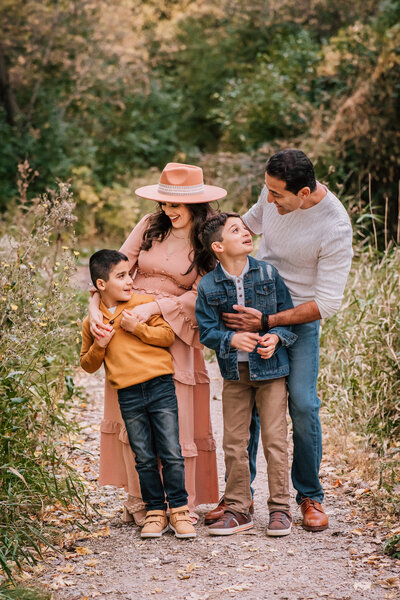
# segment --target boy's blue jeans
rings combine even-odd
[[[317,394],[317,381],[319,365],[319,320],[310,323],[300,324],[292,326],[292,330],[298,337],[295,343],[287,349],[289,357],[290,371],[287,381],[289,396],[289,411],[293,425],[293,436],[294,450],[292,468],[292,479],[293,485],[297,492],[296,500],[298,504],[306,497],[322,502],[324,495],[319,479],[319,471],[322,454],[322,441],[321,426],[319,416],[320,401]],[[249,459],[250,467],[254,472],[258,446],[258,434],[256,442],[251,435],[249,447]]]
[[[143,501],[146,505],[146,510],[166,510],[165,495],[170,508],[176,508],[187,504],[187,494],[185,486],[184,460],[182,456],[179,440],[178,411],[175,387],[172,375],[161,375],[145,382],[118,390],[118,398],[122,416],[126,427],[130,445],[136,456],[136,467],[139,477]],[[160,474],[158,464],[158,456],[161,460],[163,483]]]

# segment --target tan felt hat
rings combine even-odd
[[[165,167],[161,174],[159,183],[155,185],[142,186],[134,191],[140,197],[161,202],[172,202],[188,204],[201,203],[218,200],[223,198],[227,195],[227,191],[223,188],[204,184],[202,168],[196,166],[179,163],[168,163]]]

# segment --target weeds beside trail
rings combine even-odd
[[[51,517],[49,508],[54,502],[77,504],[84,508],[84,495],[82,485],[67,462],[69,432],[76,426],[66,420],[65,414],[74,391],[74,382],[67,365],[71,360],[75,363],[78,312],[70,279],[75,267],[76,253],[71,246],[74,240],[72,228],[75,218],[72,213],[74,206],[68,185],[60,184],[57,192],[51,191],[41,197],[28,201],[26,192],[30,180],[34,175],[28,165],[20,165],[20,202],[7,222],[0,223],[1,252],[0,303],[1,307],[0,318],[0,416],[0,566],[6,578],[13,581],[17,569],[34,562],[41,556],[43,545],[51,544],[57,524]],[[15,590],[14,597],[25,597],[22,592]]]
[[[368,449],[370,460],[366,461],[364,468],[378,481],[375,493],[375,509],[381,515],[386,513],[400,515],[400,300],[400,247],[389,248],[380,255],[370,247],[358,255],[354,262],[346,289],[344,302],[338,314],[323,325],[321,343],[321,366],[319,384],[323,399],[338,429],[343,434],[357,434],[359,446]]]

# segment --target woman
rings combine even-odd
[[[178,402],[180,441],[185,462],[185,475],[189,507],[194,523],[198,518],[194,511],[196,505],[218,501],[218,490],[215,445],[211,428],[209,406],[209,381],[199,340],[195,311],[196,289],[200,277],[214,266],[212,257],[202,249],[198,234],[201,224],[215,212],[207,202],[223,198],[227,192],[222,188],[204,185],[202,168],[176,163],[169,163],[162,172],[159,184],[140,188],[135,192],[140,197],[159,201],[159,210],[154,214],[146,215],[133,230],[121,248],[121,252],[128,256],[134,279],[134,292],[152,294],[156,301],[135,308],[132,312],[145,322],[152,314],[161,314],[174,330],[176,338],[170,349],[173,359],[175,372],[174,376]],[[106,382],[104,418],[101,425],[100,485],[112,485],[125,488],[129,495],[124,512],[124,520],[134,520],[138,525],[145,514],[132,452],[128,442],[115,391]],[[89,310],[93,334],[98,337],[104,327],[98,310],[99,298],[95,292]],[[123,326],[129,331],[131,325],[128,315]]]

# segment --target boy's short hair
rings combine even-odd
[[[222,241],[222,231],[228,219],[233,217],[240,218],[239,214],[232,212],[222,212],[207,220],[203,225],[200,233],[200,237],[203,247],[209,252],[214,255],[214,253],[211,247],[213,242],[218,241]]]
[[[110,272],[114,266],[123,261],[128,261],[128,257],[124,254],[115,250],[103,249],[96,252],[90,257],[89,264],[90,275],[94,286],[97,287],[96,283],[98,279],[103,279],[104,281],[108,281]]]

